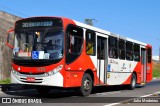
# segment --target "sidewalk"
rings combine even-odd
[[[153,77],[152,81],[153,80],[160,80],[160,77]]]

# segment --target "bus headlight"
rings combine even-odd
[[[18,75],[20,73],[18,72],[13,69],[12,70],[12,71],[14,75]]]
[[[62,70],[63,66],[64,65],[61,65],[55,68],[51,71],[43,74],[46,76],[50,76],[55,74]]]

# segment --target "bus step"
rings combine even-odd
[[[141,82],[141,85],[145,85],[144,81],[142,84]]]

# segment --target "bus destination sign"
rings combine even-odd
[[[39,22],[23,22],[22,25],[23,28],[35,27],[39,27],[52,26],[53,24],[53,22],[51,21],[43,21]]]

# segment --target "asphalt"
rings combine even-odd
[[[79,106],[83,106],[81,105],[88,106],[109,106],[120,105],[120,106],[125,104],[126,105],[132,106],[134,104],[143,106],[150,105],[150,103],[130,103],[136,98],[142,97],[142,98],[146,96],[149,97],[153,97],[160,98],[160,79],[158,78],[159,79],[155,79],[149,83],[144,87],[138,87],[134,90],[128,90],[126,86],[120,86],[100,87],[96,87],[93,92],[89,97],[82,97],[78,94],[77,89],[63,89],[53,88],[49,94],[45,95],[41,95],[35,90],[37,89],[32,89],[29,86],[27,90],[26,87],[21,87],[26,89],[18,90],[7,90],[0,92],[0,97],[11,98],[9,97],[18,98],[31,98],[42,99],[42,103],[48,103],[46,104],[38,104],[38,105],[38,106],[42,105],[51,106],[49,105],[56,106],[62,106],[60,105],[67,106],[75,106],[73,105]],[[152,103],[152,105],[157,106],[159,106],[160,105],[160,101],[159,99],[159,103]],[[28,104],[17,104],[20,105],[26,106]],[[36,106],[37,104],[31,104],[29,105],[32,106]],[[114,103],[118,103],[119,104],[114,104]],[[14,105],[18,105],[16,104],[11,104]]]
[[[36,87],[34,86],[27,85],[19,84],[0,84],[0,91],[11,91],[22,90],[33,89]],[[160,77],[156,78],[153,78],[153,82],[155,80],[160,80]]]
[[[22,90],[33,89],[35,87],[32,86],[19,84],[0,84],[0,91],[5,91],[3,92],[7,91],[11,91]]]

